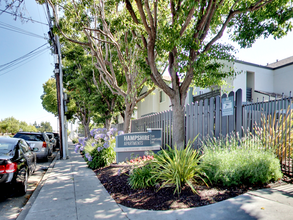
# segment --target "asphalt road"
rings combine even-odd
[[[51,157],[49,157],[48,162],[44,162],[38,161],[36,171],[29,177],[28,182],[28,187],[27,194],[23,196],[15,197],[17,196],[11,196],[5,199],[0,201],[0,220],[8,220],[16,219],[21,211],[22,209],[25,205],[43,177],[47,170],[57,153],[55,151]]]

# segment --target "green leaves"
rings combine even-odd
[[[227,186],[246,184],[247,185],[262,183],[263,184],[273,180],[277,180],[282,177],[282,175],[279,162],[272,151],[265,150],[261,142],[250,134],[241,139],[239,136],[233,134],[225,138],[221,138],[217,139],[213,138],[204,141],[203,147],[204,151],[204,156],[201,162],[203,168],[212,183]]]
[[[45,110],[55,115],[56,116],[58,115],[57,102],[57,96],[56,81],[54,78],[50,78],[44,85],[43,83],[43,94],[41,95],[42,105]]]
[[[128,179],[128,182],[132,189],[142,189],[155,186],[156,184],[156,182],[153,176],[152,175],[152,166],[149,164],[145,164],[144,166],[135,168],[131,171]]]
[[[196,150],[192,149],[192,142],[188,142],[186,148],[182,150],[178,150],[176,146],[175,146],[173,151],[169,146],[169,151],[162,150],[160,154],[154,155],[154,160],[151,161],[152,170],[151,172],[155,181],[162,182],[161,188],[165,186],[170,185],[175,186],[174,195],[176,192],[180,195],[181,190],[185,185],[189,186],[194,193],[197,193],[193,185],[195,183],[199,180],[205,182],[203,178],[205,175],[202,168],[199,164],[201,158],[198,154]]]

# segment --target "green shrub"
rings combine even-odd
[[[72,138],[72,143],[75,144],[79,142],[78,139],[79,138],[74,138],[73,140]]]
[[[134,189],[141,189],[150,187],[155,186],[156,182],[151,172],[152,166],[151,168],[150,164],[147,164],[141,167],[138,167],[132,170],[129,176],[128,181],[129,185]]]
[[[89,154],[85,153],[85,160],[86,160],[89,167],[90,168],[92,169],[96,169],[101,167],[108,166],[115,161],[115,152],[113,146],[109,146],[111,147],[105,148],[97,147],[92,150]]]
[[[174,194],[177,192],[179,195],[181,193],[181,189],[187,184],[192,190],[192,191],[196,193],[196,191],[193,186],[199,179],[205,182],[203,178],[204,174],[203,170],[199,163],[201,157],[198,155],[197,151],[191,148],[192,144],[189,141],[186,148],[182,150],[178,150],[176,144],[173,150],[168,145],[169,151],[163,150],[158,154],[154,155],[154,159],[150,162],[152,169],[151,173],[156,181],[162,183],[161,188],[165,186],[170,184],[175,186]]]
[[[205,143],[203,150],[204,152],[204,156],[201,162],[202,166],[210,180],[214,184],[220,184],[226,186],[245,184],[253,184],[260,183],[262,184],[267,183],[272,180],[276,180],[282,177],[279,161],[275,156],[273,152],[269,150],[265,150],[258,139],[256,139],[251,136],[247,136],[243,139],[238,138],[237,135],[231,137],[216,139],[211,139]]]
[[[115,153],[114,148],[116,144],[115,137],[118,133],[122,133],[121,132],[117,132],[117,129],[113,128],[112,128],[108,131],[104,128],[98,128],[97,129],[93,129],[90,133],[92,138],[89,139],[85,138],[81,138],[77,141],[80,142],[75,146],[75,150],[76,154],[79,150],[84,156],[84,158],[88,165],[90,169],[98,169],[96,168],[107,166],[114,162],[115,162],[115,158],[116,154]]]

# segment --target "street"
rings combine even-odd
[[[0,220],[7,220],[16,219],[21,211],[40,182],[45,174],[51,163],[54,159],[58,152],[54,152],[47,162],[39,161],[37,163],[36,171],[29,177],[28,182],[28,187],[27,194],[23,196],[18,197],[14,196],[11,196],[5,199],[0,200]]]

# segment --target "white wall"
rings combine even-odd
[[[235,70],[241,74],[237,74],[233,81],[233,91],[236,92],[240,87],[242,90],[243,102],[246,102],[246,97],[247,77],[247,72],[251,72],[254,73],[254,89],[257,90],[268,92],[274,92],[274,71],[265,67],[260,66],[247,63],[242,63],[236,62],[235,65]],[[252,96],[253,100],[257,100],[256,99],[259,95],[253,92]]]
[[[148,95],[147,97],[137,104],[137,117],[139,118],[145,115],[151,114],[152,113],[156,113],[164,111],[171,109],[171,107],[169,107],[171,104],[169,97],[165,94],[164,93],[165,99],[166,100],[160,103],[160,92],[161,90],[157,88],[157,89],[154,90],[152,94]]]
[[[280,94],[284,93],[285,96],[289,96],[289,92],[292,91],[293,93],[293,65],[289,66],[288,66],[274,70],[274,90],[275,92]]]

